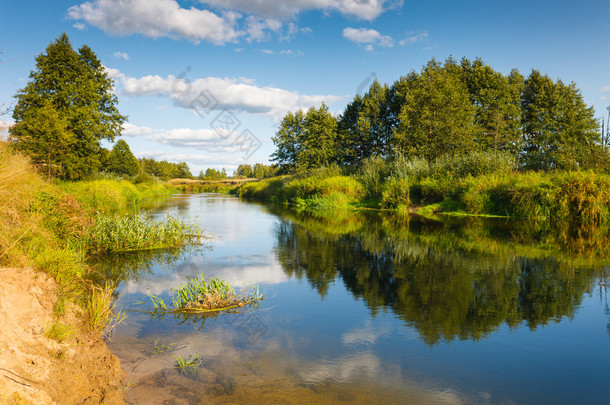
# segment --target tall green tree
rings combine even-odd
[[[523,78],[517,70],[513,70],[509,76],[504,76],[478,58],[472,62],[464,58],[461,63],[471,102],[475,109],[475,123],[476,127],[475,140],[482,149],[496,151],[507,151],[517,155],[521,145],[521,93],[523,85]]]
[[[67,129],[68,125],[67,120],[60,115],[49,100],[43,100],[40,106],[28,110],[24,115],[25,119],[18,121],[10,131],[21,134],[20,142],[16,144],[18,149],[29,154],[30,158],[38,165],[41,170],[47,174],[49,183],[52,176],[63,176],[65,168],[64,164],[68,157],[75,142],[74,135]]]
[[[566,85],[560,80],[554,81],[546,75],[542,75],[539,71],[533,70],[525,81],[522,96],[523,126],[524,148],[521,158],[525,167],[536,170],[563,169],[573,169],[587,166],[592,154],[599,150],[601,139],[597,120],[594,119],[593,107],[587,107],[579,91],[574,84]]]
[[[138,174],[140,170],[140,165],[137,159],[130,150],[129,145],[122,139],[117,141],[108,155],[105,169],[111,172],[121,175],[134,176]]]
[[[298,163],[298,157],[305,135],[305,115],[301,109],[294,113],[288,112],[283,118],[276,133],[272,138],[276,148],[275,152],[271,156],[271,160],[277,163],[283,173],[294,171]]]
[[[122,125],[126,119],[117,109],[118,100],[112,92],[113,82],[94,52],[86,44],[75,52],[67,36],[64,32],[59,38],[49,44],[44,53],[36,56],[36,67],[30,74],[30,82],[16,94],[17,102],[14,110],[13,117],[18,125],[10,131],[10,140],[19,149],[27,153],[32,153],[28,146],[32,137],[39,137],[44,128],[42,121],[36,119],[36,113],[49,103],[66,124],[66,130],[71,138],[70,153],[57,158],[61,171],[61,176],[68,179],[77,179],[100,168],[101,140],[112,140],[120,134]],[[52,143],[53,139],[48,139],[46,143]]]
[[[429,61],[418,76],[411,75],[411,81],[402,89],[404,102],[399,115],[400,122],[396,131],[395,140],[398,150],[407,156],[415,156],[424,157],[430,160],[448,154],[465,152],[476,148],[473,134],[477,132],[474,120],[475,109],[470,101],[468,89],[462,78],[462,73],[460,68],[453,59],[448,59],[443,66],[435,60]]]
[[[389,155],[390,142],[394,129],[388,118],[388,95],[389,89],[387,84],[382,85],[376,78],[364,96],[356,95],[353,102],[349,103],[345,111],[338,120],[337,145],[341,163],[352,164],[359,164],[365,159],[372,156],[385,156]]]
[[[327,106],[323,103],[318,109],[311,107],[305,116],[304,125],[304,134],[297,157],[297,170],[302,171],[330,164],[335,160],[336,154],[336,134],[337,120],[329,111]]]

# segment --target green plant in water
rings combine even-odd
[[[177,369],[179,373],[187,377],[196,378],[199,374],[199,368],[203,363],[203,358],[200,354],[190,355],[185,358],[179,354],[173,356],[176,362],[175,368]]]
[[[188,282],[184,284],[172,289],[173,294],[170,298],[170,305],[166,304],[163,298],[152,295],[148,295],[154,308],[152,312],[156,314],[167,313],[185,313],[221,311],[240,307],[252,304],[264,299],[257,286],[253,287],[251,292],[246,288],[244,294],[240,295],[236,293],[229,283],[218,278],[213,278],[208,281],[201,275],[194,277],[187,277]]]
[[[162,342],[158,339],[155,339],[153,343],[153,349],[151,354],[154,355],[161,354],[167,351],[172,349],[175,345],[175,343],[168,343]]]

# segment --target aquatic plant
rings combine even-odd
[[[175,343],[170,343],[162,342],[158,339],[155,339],[153,343],[153,348],[151,354],[154,355],[160,354],[172,349],[175,345]]]
[[[149,297],[154,308],[152,312],[155,314],[170,313],[185,313],[214,312],[232,309],[254,304],[263,299],[262,295],[256,286],[251,289],[245,288],[242,294],[237,294],[227,281],[222,280],[218,278],[213,278],[206,282],[203,275],[192,277],[187,277],[188,282],[184,284],[172,289],[173,294],[170,298],[170,305],[166,304],[163,298],[151,295]]]
[[[173,356],[176,362],[175,368],[177,369],[179,373],[187,377],[196,378],[199,374],[199,368],[204,362],[202,355],[199,354],[191,355],[185,358],[179,354]]]

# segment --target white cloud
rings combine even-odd
[[[429,35],[427,31],[422,31],[424,32],[413,33],[409,33],[407,37],[399,42],[400,45],[403,46],[427,40],[429,36]]]
[[[610,86],[603,86],[600,90],[603,92],[610,92]]]
[[[138,126],[127,122],[123,124],[122,135],[125,136],[136,137],[134,136],[148,135],[152,134],[156,131],[154,129],[144,126]]]
[[[280,40],[288,39],[300,32],[305,34],[312,31],[308,28],[301,28],[290,22],[284,30],[282,23],[275,14],[263,14],[255,13],[244,18],[242,14],[232,10],[245,8],[222,4],[223,11],[219,12],[192,7],[184,8],[175,0],[92,0],[70,7],[67,12],[69,18],[78,21],[73,25],[78,29],[85,29],[87,23],[113,35],[124,35],[139,34],[153,38],[166,37],[176,39],[186,39],[195,43],[205,41],[218,45],[237,42],[241,39],[251,42],[269,41],[272,32],[279,35]],[[366,0],[367,7],[383,5],[387,0]],[[335,0],[346,5],[353,3],[360,4],[358,0]],[[321,8],[326,8],[325,0],[315,0],[321,3]],[[209,4],[213,6],[217,5],[214,0]],[[311,0],[299,0],[306,2]]]
[[[304,11],[313,10],[322,10],[326,12],[335,11],[347,16],[351,16],[366,20],[373,20],[388,9],[399,7],[402,5],[402,0],[398,1],[382,0],[199,0],[200,2],[216,8],[223,9],[237,10],[246,13],[266,17],[281,18],[285,19],[293,17]]]
[[[84,30],[86,29],[86,25],[80,22],[77,22],[73,24],[73,27],[78,30]]]
[[[274,53],[272,50],[266,49],[262,49],[261,52],[262,53],[266,54],[271,55]]]
[[[113,56],[116,58],[120,59],[129,60],[129,56],[128,53],[118,51],[113,54]]]
[[[242,112],[268,116],[278,120],[288,111],[301,108],[306,109],[313,106],[318,106],[323,102],[330,104],[345,98],[332,95],[305,95],[295,92],[271,86],[258,86],[251,79],[239,78],[226,78],[210,77],[193,79],[188,81],[179,79],[172,75],[165,77],[154,75],[145,76],[138,78],[128,77],[114,69],[107,69],[111,74],[122,86],[122,93],[132,97],[148,95],[166,97],[173,101],[174,105],[196,111],[199,106],[220,111],[226,109],[237,113]]]
[[[219,15],[207,10],[203,10],[192,7],[188,9],[182,7],[174,0],[94,0],[68,8],[68,15],[71,19],[84,21],[111,34],[120,35],[141,34],[152,38],[167,37],[176,39],[184,38],[198,44],[201,40],[220,45],[237,40],[240,34],[236,29],[236,22],[240,15],[233,12],[229,12]]]
[[[351,41],[364,46],[365,50],[372,51],[375,45],[386,47],[391,47],[395,44],[393,40],[390,36],[384,35],[373,29],[357,28],[346,27],[343,31],[343,36],[347,39]]]
[[[221,129],[217,131],[213,129],[199,129],[178,128],[160,132],[150,136],[147,139],[163,144],[181,148],[187,148],[217,153],[235,153],[240,151],[239,145],[233,145],[234,140],[239,137],[239,133],[231,130]]]

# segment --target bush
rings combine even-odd
[[[410,191],[408,179],[403,179],[391,178],[386,184],[382,194],[381,207],[385,209],[394,209],[402,205],[410,206],[411,204],[409,189]]]
[[[488,152],[474,151],[467,154],[439,158],[432,163],[431,176],[438,178],[443,177],[464,178],[468,176],[477,176],[495,174],[502,174],[507,175],[513,172],[517,169],[517,159],[512,155],[505,152]]]
[[[366,191],[368,197],[375,198],[379,197],[383,190],[383,183],[389,174],[389,168],[384,159],[380,157],[372,157],[364,160],[360,169],[359,178]]]

